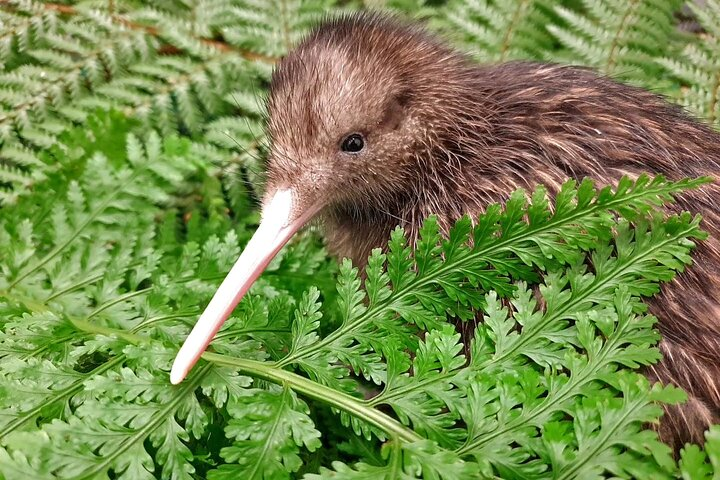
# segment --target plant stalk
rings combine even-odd
[[[373,408],[366,405],[359,399],[342,392],[337,391],[296,374],[270,365],[265,363],[213,353],[206,352],[201,356],[205,360],[220,365],[234,367],[251,376],[263,379],[274,383],[286,385],[297,392],[337,408],[369,423],[385,432],[391,437],[410,443],[424,440],[420,436],[391,417]]]

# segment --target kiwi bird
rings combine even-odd
[[[178,354],[171,373],[173,384],[181,381],[262,270],[296,231],[313,218],[321,218],[330,252],[363,266],[372,248],[384,246],[392,229],[400,223],[414,242],[423,219],[434,213],[445,230],[464,214],[479,215],[490,202],[504,200],[514,189],[545,185],[552,196],[566,179],[590,177],[603,184],[617,182],[623,175],[662,174],[671,179],[720,175],[720,134],[653,93],[622,84],[583,68],[530,62],[481,65],[413,23],[378,14],[358,13],[324,21],[275,67],[270,86],[267,129],[270,141],[262,221],[259,228],[218,290]],[[675,384],[689,392],[686,404],[669,407],[658,428],[662,438],[676,448],[687,441],[702,442],[705,427],[718,421],[720,408],[720,185],[713,183],[682,195],[674,208],[701,213],[710,238],[697,247],[694,266],[667,285],[650,302],[650,311],[660,319],[662,361],[644,372],[652,380]]]

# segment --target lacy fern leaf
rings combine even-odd
[[[452,1],[442,12],[442,25],[447,24],[447,29],[456,36],[460,33],[463,45],[483,61],[503,61],[527,58],[539,58],[552,47],[553,39],[544,26],[552,21],[552,6],[550,2],[543,0],[504,2],[484,1],[461,1]]]
[[[658,339],[652,317],[637,318],[634,312],[642,310],[637,296],[653,294],[659,281],[671,279],[673,271],[689,261],[690,238],[703,238],[697,219],[685,214],[664,222],[658,218],[645,222],[642,216],[662,198],[666,199],[681,185],[643,178],[635,183],[624,180],[616,192],[605,189],[598,193],[588,181],[576,190],[570,183],[562,190],[552,215],[546,200],[534,195],[535,204],[526,205],[522,195],[515,195],[505,210],[493,208],[470,229],[468,219],[460,221],[443,242],[432,218],[427,222],[414,260],[399,229],[390,241],[387,257],[376,250],[370,259],[364,293],[350,264],[344,264],[339,279],[340,327],[322,338],[318,333],[319,317],[316,290],[304,297],[295,318],[295,340],[286,357],[269,365],[210,355],[209,360],[240,368],[244,373],[286,384],[341,411],[342,422],[368,438],[414,438],[401,426],[406,424],[440,450],[473,457],[482,471],[520,477],[554,469],[560,472],[612,472],[625,478],[634,474],[636,466],[618,467],[610,463],[623,460],[616,453],[605,459],[594,456],[601,449],[614,450],[604,432],[626,432],[615,441],[622,445],[642,444],[631,457],[639,469],[659,473],[672,464],[669,449],[641,427],[661,414],[654,402],[679,400],[673,390],[652,389],[641,375],[620,370],[656,362],[660,356],[652,346]],[[539,312],[534,298],[523,282],[508,291],[513,309],[511,318],[493,290],[481,302],[482,282],[467,282],[492,270],[493,261],[506,265],[523,254],[540,266],[555,265],[540,247],[555,242],[552,252],[588,244],[579,236],[569,236],[572,247],[556,237],[570,225],[593,238],[597,246],[589,255],[595,272],[589,274],[579,256],[563,270],[548,273],[540,289],[546,308]],[[408,343],[406,330],[419,311],[430,309],[431,317],[454,315],[455,309],[440,309],[421,300],[429,297],[482,305],[488,315],[478,330],[467,361],[452,326],[425,333],[423,341]],[[367,401],[347,396],[360,392],[365,363],[353,364],[352,355],[361,358],[371,352],[382,353],[375,363],[384,389]],[[565,456],[554,463],[538,452],[539,442],[556,442],[563,431]],[[615,411],[622,412],[613,423],[595,425],[590,417],[605,407],[608,420]],[[391,406],[398,420],[367,414],[380,406]],[[635,219],[636,227],[607,215],[611,207]],[[282,369],[293,364],[310,375],[315,385]],[[595,436],[595,443],[571,437],[574,427]],[[540,373],[543,369],[562,372],[547,383]],[[549,422],[558,429],[545,432],[543,428]],[[574,411],[575,419],[561,420]],[[383,338],[379,345],[370,338]],[[472,232],[475,243],[467,243]],[[364,294],[373,301],[362,302]],[[441,478],[454,478],[446,472]],[[606,244],[613,237],[613,248]]]
[[[605,73],[629,80],[640,81],[657,77],[659,70],[653,58],[655,52],[669,44],[676,33],[674,29],[673,15],[679,8],[682,2],[669,0],[631,1],[612,0],[600,2],[590,0],[582,2],[585,12],[578,12],[566,7],[556,7],[557,14],[567,23],[568,27],[548,26],[549,31],[573,53],[573,58],[581,58],[583,64],[594,67]]]
[[[695,41],[688,43],[681,55],[674,57],[666,57],[659,59],[659,63],[665,67],[675,76],[683,82],[683,87],[674,92],[688,109],[700,117],[705,118],[716,127],[720,127],[720,59],[720,6],[720,2],[716,0],[709,0],[702,9],[690,3],[692,10],[707,33]]]
[[[233,104],[225,100],[225,94],[237,89],[235,82],[250,75],[255,70],[242,51],[234,50],[227,44],[212,40],[222,27],[239,18],[227,13],[235,10],[234,2],[197,4],[194,10],[183,9],[125,8],[118,2],[119,11],[113,9],[114,2],[105,2],[97,8],[91,5],[63,6],[20,0],[2,3],[0,12],[8,25],[15,27],[2,39],[4,68],[0,74],[0,201],[13,202],[52,169],[42,161],[41,150],[63,144],[59,136],[79,122],[85,122],[99,108],[105,110],[116,108],[141,120],[145,127],[156,129],[167,135],[177,132],[201,135],[208,121],[233,110]],[[227,152],[220,151],[218,157],[228,156]],[[162,25],[175,25],[166,30]],[[272,60],[255,58],[259,62]]]
[[[398,227],[384,249],[373,251],[362,273],[348,261],[335,264],[312,229],[294,238],[251,289],[185,382],[171,387],[167,375],[178,346],[256,228],[260,217],[254,205],[262,189],[264,98],[271,68],[320,16],[360,5],[328,0],[185,0],[51,2],[12,0],[0,4],[0,276],[0,479],[304,478],[715,478],[720,468],[720,436],[716,427],[707,432],[705,446],[686,445],[676,459],[650,428],[661,415],[661,404],[683,402],[684,393],[670,386],[652,385],[635,370],[658,361],[656,319],[648,314],[642,301],[689,264],[694,243],[704,238],[698,219],[687,213],[664,218],[661,208],[677,194],[707,181],[640,177],[601,188],[588,181],[565,184],[552,200],[544,188],[513,193],[503,205],[489,205],[481,217],[460,219],[444,237],[434,217],[426,219],[414,249]],[[678,0],[552,2],[548,1],[392,0],[373,4],[414,11],[485,60],[529,59],[574,61],[671,94],[711,121],[717,121],[717,0],[695,9],[702,35],[678,35],[673,18]],[[448,321],[480,323],[465,345]]]
[[[688,445],[681,451],[680,468],[683,479],[702,480],[717,478],[720,471],[720,427],[714,425],[706,433],[705,451],[703,451],[696,445]]]

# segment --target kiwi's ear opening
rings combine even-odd
[[[408,96],[402,93],[400,94],[393,95],[387,103],[385,107],[383,119],[380,123],[380,128],[387,131],[394,130],[398,128],[406,117]]]

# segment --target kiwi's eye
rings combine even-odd
[[[364,147],[364,140],[361,134],[351,134],[346,137],[341,144],[341,148],[343,152],[354,153],[361,151]]]

